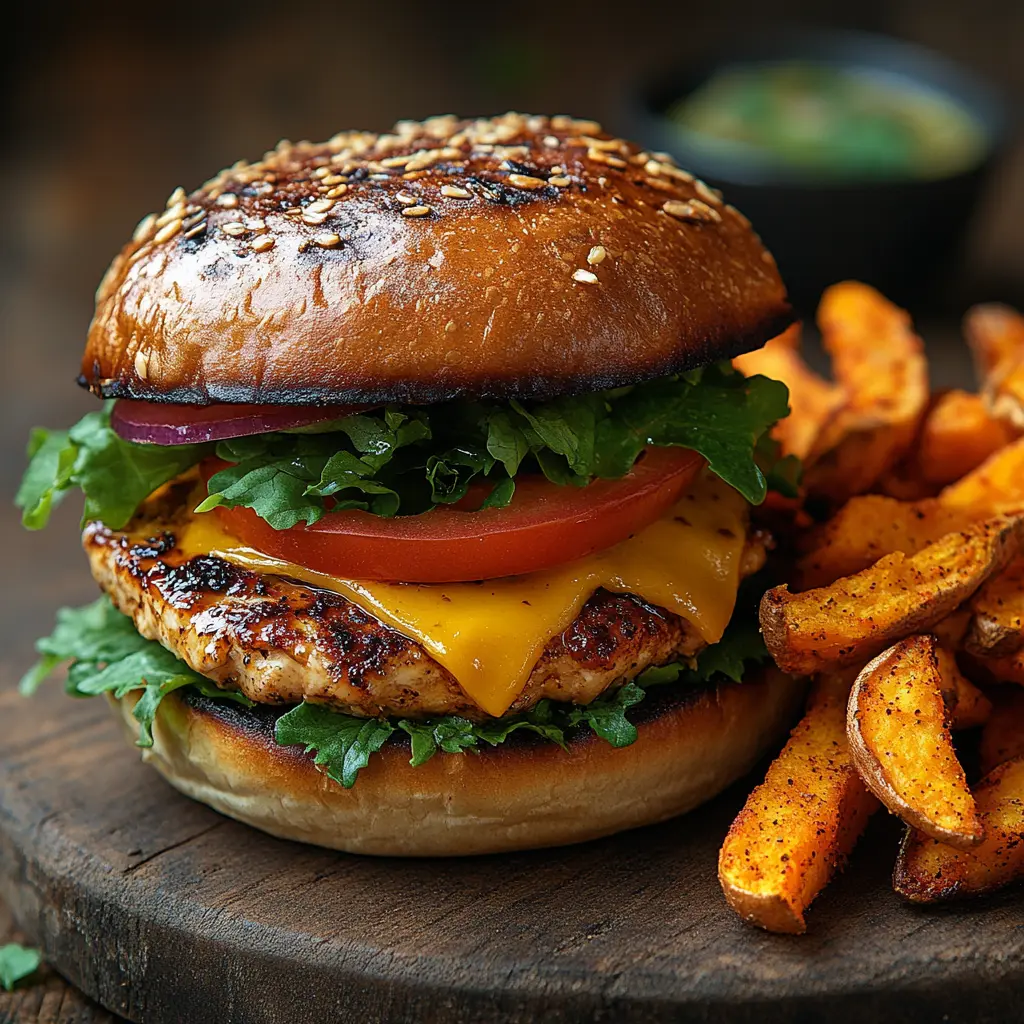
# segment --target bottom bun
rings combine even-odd
[[[154,727],[154,745],[142,754],[177,790],[229,816],[276,836],[356,853],[395,856],[457,856],[570,844],[661,821],[692,809],[744,774],[792,723],[804,690],[803,683],[768,667],[754,673],[749,681],[692,689],[670,688],[654,693],[630,713],[640,734],[634,745],[616,749],[587,730],[571,738],[567,749],[520,731],[502,745],[467,754],[439,753],[421,766],[410,767],[408,740],[392,739],[371,760],[350,790],[330,780],[299,747],[280,747],[273,740],[273,725],[281,710],[266,707],[248,708],[195,695],[170,694],[160,705]],[[133,742],[139,729],[131,713],[138,696],[134,692],[116,703]]]

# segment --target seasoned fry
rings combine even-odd
[[[964,332],[975,359],[977,370],[982,382],[982,395],[989,410],[994,417],[1004,420],[1018,430],[1024,430],[1024,317],[1008,306],[989,304],[972,307],[964,319]]]
[[[998,516],[959,532],[949,534],[911,557],[899,552],[887,555],[870,568],[825,587],[793,595],[785,585],[768,590],[760,604],[760,622],[766,645],[780,668],[794,674],[809,674],[860,662],[874,656],[900,638],[929,629],[969,599],[986,579],[1002,570],[1018,553],[1024,533],[1024,516]]]
[[[843,282],[825,291],[817,313],[824,346],[832,358],[834,377],[846,396],[843,405],[825,426],[808,455],[805,482],[808,493],[837,505],[850,496],[865,492],[903,456],[912,443],[929,398],[927,366],[921,341],[912,331],[910,317],[875,290],[858,282]]]
[[[936,399],[925,420],[918,439],[915,461],[921,478],[931,484],[948,485],[975,469],[998,450],[1011,442],[1017,434],[1004,423],[990,415],[980,395],[952,389]]]
[[[747,376],[760,373],[785,383],[789,389],[790,414],[776,425],[772,435],[781,443],[783,455],[793,454],[805,461],[824,426],[834,415],[845,399],[842,390],[821,377],[808,367],[800,354],[800,325],[796,324],[758,350],[742,355],[733,360],[734,366]]]
[[[773,932],[804,933],[806,909],[849,854],[878,804],[859,780],[849,755],[845,730],[847,696],[854,673],[848,671],[818,678],[812,690],[806,713],[769,769],[765,781],[754,790],[731,826],[719,856],[719,880],[729,905],[745,920]]]
[[[847,734],[852,759],[864,784],[891,812],[929,836],[962,849],[979,845],[984,835],[964,773],[955,752],[947,722],[934,636],[913,636],[899,642],[864,667],[853,684],[848,705]]]
[[[994,694],[992,714],[983,727],[979,749],[979,769],[982,774],[987,774],[1004,762],[1024,755],[1024,690],[1013,687],[1004,687]]]
[[[1024,876],[1024,758],[1015,758],[994,769],[975,789],[974,794],[977,810],[985,832],[985,841],[967,852],[934,840],[913,829],[907,829],[894,872],[893,885],[897,893],[914,903],[929,903],[956,897],[990,892]]]
[[[1024,509],[1024,439],[1020,439],[998,452],[977,469],[942,491],[937,498],[908,503],[877,495],[854,497],[829,521],[809,535],[802,545],[804,553],[796,565],[796,585],[801,589],[823,586],[841,577],[859,572],[884,555],[899,551],[912,555],[949,533],[995,515]]]
[[[987,581],[975,595],[971,602],[972,617],[965,645],[970,652],[983,656],[1001,656],[1013,654],[1024,645],[1024,559],[1018,559],[1000,574]]]
[[[943,696],[946,706],[951,728],[955,731],[977,727],[987,722],[992,712],[992,703],[984,693],[964,676],[958,665],[954,654],[950,650],[939,645],[935,650]]]

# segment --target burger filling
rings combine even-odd
[[[184,411],[175,431],[173,408],[113,402],[66,432],[35,431],[19,500],[28,526],[44,526],[53,505],[73,486],[86,492],[84,544],[96,579],[107,595],[85,609],[61,611],[54,634],[38,643],[41,659],[22,684],[29,691],[57,665],[69,660],[68,689],[76,694],[144,692],[134,711],[143,745],[152,743],[152,721],[162,698],[184,685],[231,701],[282,705],[276,739],[313,749],[330,776],[348,786],[389,735],[408,733],[415,765],[439,750],[462,753],[526,728],[562,744],[573,729],[587,726],[617,746],[637,738],[626,712],[656,683],[695,684],[722,674],[739,682],[745,662],[762,654],[753,617],[734,613],[740,581],[764,563],[764,541],[749,528],[749,505],[793,484],[794,465],[776,459],[767,431],[787,410],[784,386],[719,366],[628,388],[538,403],[454,402],[423,408],[313,411],[311,422],[268,425],[267,416]]]

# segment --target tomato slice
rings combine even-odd
[[[649,448],[626,476],[615,480],[597,480],[582,488],[556,485],[536,474],[517,477],[514,499],[506,508],[465,511],[450,507],[436,508],[422,515],[385,518],[355,509],[328,513],[316,524],[277,531],[247,507],[215,509],[225,528],[245,544],[267,554],[320,572],[352,579],[428,583],[481,580],[532,572],[583,557],[619,542],[660,517],[678,500],[705,462],[696,452],[677,448]],[[208,477],[224,464],[211,460],[203,472]]]

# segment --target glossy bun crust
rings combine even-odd
[[[513,741],[473,754],[437,754],[422,766],[410,767],[408,741],[389,741],[348,790],[326,777],[298,747],[278,747],[273,740],[273,708],[243,709],[226,702],[171,694],[161,703],[155,725],[155,745],[142,754],[175,788],[229,816],[280,837],[356,853],[402,856],[455,856],[569,844],[656,822],[693,809],[745,773],[772,744],[779,742],[798,711],[804,684],[770,667],[741,684],[653,694],[632,713],[640,736],[632,746],[616,749],[589,733],[574,738],[566,751],[552,743],[517,732]],[[137,738],[133,694],[117,703],[130,739]]]
[[[238,163],[189,195],[177,189],[160,215],[147,217],[109,269],[99,289],[80,380],[98,395],[179,402],[340,403],[433,402],[457,396],[538,397],[621,385],[726,358],[759,346],[793,319],[775,265],[744,217],[670,160],[609,136],[594,122],[512,114],[470,122],[449,117],[399,123],[391,134],[345,133],[319,145],[283,143],[256,164]]]

